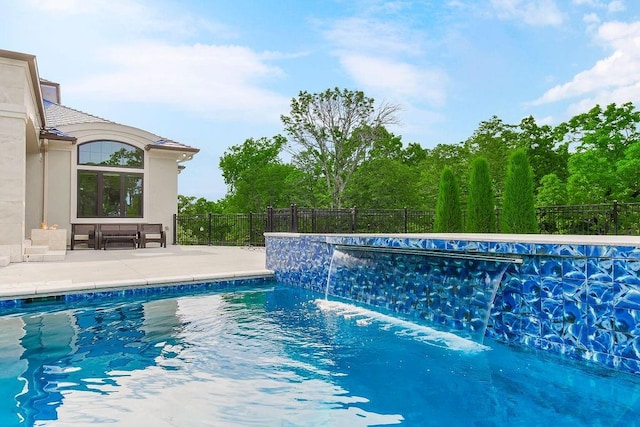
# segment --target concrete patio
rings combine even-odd
[[[181,246],[168,245],[167,248],[123,249],[98,250],[82,249],[67,251],[65,261],[14,263],[0,269],[0,299],[26,298],[37,296],[47,296],[66,293],[171,283],[179,283],[226,279],[260,277],[270,277],[273,273],[265,268],[265,249],[260,247]]]

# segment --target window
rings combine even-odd
[[[95,141],[82,144],[78,147],[78,165],[85,165],[108,166],[142,168],[144,156],[143,150],[124,143],[113,141]]]
[[[140,149],[127,144],[113,141],[97,141],[81,144],[78,148],[78,170],[77,181],[78,195],[77,214],[78,218],[139,218],[143,216],[143,166],[144,152]],[[140,169],[139,173],[130,169]]]

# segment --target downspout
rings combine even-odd
[[[43,202],[42,211],[42,223],[48,224],[47,217],[48,219],[48,139],[43,139],[42,151],[43,153],[43,187],[42,204]]]

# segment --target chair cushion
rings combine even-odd
[[[146,233],[145,236],[146,239],[161,239],[162,237],[160,233]]]
[[[74,240],[89,240],[89,235],[87,234],[78,234],[74,235]]]

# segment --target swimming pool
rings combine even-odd
[[[640,417],[640,380],[636,376],[571,362],[530,350],[516,349],[490,342],[484,345],[337,300],[324,300],[322,295],[277,284],[254,288],[162,297],[154,295],[61,303],[23,305],[0,316],[0,425],[83,425],[102,424],[147,426],[301,426],[363,426],[367,425],[450,426],[544,425],[563,426],[633,425]]]

